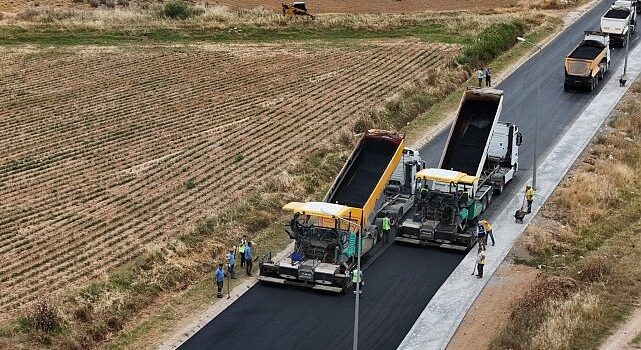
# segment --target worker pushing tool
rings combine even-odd
[[[532,205],[535,195],[534,189],[529,185],[527,186],[526,187],[525,196],[527,203],[527,214],[530,214]]]

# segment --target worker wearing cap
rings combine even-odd
[[[235,253],[236,247],[231,247],[227,255],[228,266],[228,270],[230,277],[231,278],[235,278]]]
[[[479,245],[479,249],[485,250],[486,248],[486,233],[485,229],[483,225],[479,223],[477,223],[476,228],[476,232],[477,238]]]
[[[356,286],[357,282],[360,286],[359,287],[359,295],[363,295],[363,288],[364,284],[363,279],[363,275],[362,270],[358,270],[356,269],[352,271],[352,281],[354,285],[354,289],[353,294],[356,295]]]
[[[219,262],[218,267],[215,271],[215,279],[217,286],[217,295],[218,299],[223,297],[222,289],[223,291],[224,277],[223,264]]]
[[[481,224],[485,230],[486,234],[486,243],[488,239],[488,238],[492,240],[492,246],[496,245],[495,244],[495,240],[493,235],[492,226],[487,220],[481,220],[480,219],[479,224]]]
[[[534,189],[532,187],[528,185],[526,188],[525,195],[527,203],[527,214],[530,214],[531,212],[532,203],[535,195]]]
[[[381,223],[383,234],[383,238],[386,243],[391,241],[390,232],[391,229],[390,220],[387,213],[382,219],[382,223]]]
[[[246,269],[247,276],[251,276],[252,267],[253,267],[252,253],[253,248],[252,247],[253,245],[251,241],[248,241],[244,251],[244,257]]]

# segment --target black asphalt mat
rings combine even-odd
[[[259,283],[240,298],[188,341],[179,349],[303,349],[307,350],[350,349],[353,342],[354,298],[350,291],[344,295],[325,294],[305,289]],[[464,255],[458,252],[427,248],[421,249],[413,246],[393,245],[364,272],[364,294],[360,304],[360,332],[359,349],[395,349],[439,287],[459,263]]]

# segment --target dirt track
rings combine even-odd
[[[481,9],[491,9],[501,7],[508,7],[516,5],[517,0],[481,0],[477,1],[465,0],[458,1],[440,0],[371,0],[367,1],[353,0],[314,0],[306,2],[309,11],[313,13],[388,13],[435,11],[470,10]],[[282,1],[246,0],[215,0],[208,3],[213,4],[217,4],[226,5],[231,7],[254,8],[261,6],[269,9],[280,10]]]
[[[352,0],[314,0],[306,2],[310,11],[315,14],[330,13],[406,13],[432,11],[480,10],[509,7],[517,5],[518,0],[480,0],[476,1],[468,0],[455,1],[441,0],[372,0],[368,1]],[[281,11],[281,3],[293,1],[255,0],[205,0],[196,2],[212,5],[224,5],[234,8],[251,9],[261,7],[277,11]],[[0,11],[15,11],[33,5],[31,2],[16,0],[0,0]],[[81,5],[70,0],[41,0],[36,2],[41,6],[46,5],[63,7],[67,6],[89,8],[87,4]]]
[[[396,43],[319,47],[263,45],[259,46],[201,46],[197,49],[175,48],[110,48],[56,52],[7,52],[0,57],[0,106],[5,116],[0,121],[0,232],[0,261],[8,262],[0,266],[0,314],[5,315],[38,296],[97,277],[140,253],[148,246],[190,231],[196,220],[243,195],[252,182],[259,184],[278,174],[289,157],[312,149],[350,123],[350,119],[379,103],[407,81],[426,74],[432,66],[447,62],[456,53],[457,47],[408,41]],[[192,178],[195,187],[184,185]]]

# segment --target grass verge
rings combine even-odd
[[[510,321],[493,340],[491,347],[501,349],[585,349],[597,347],[609,333],[629,315],[641,295],[641,264],[641,244],[639,244],[641,201],[635,179],[641,168],[641,82],[637,82],[618,105],[606,130],[598,136],[559,186],[525,233],[523,243],[530,255],[519,261],[540,268],[545,272],[537,283],[519,301],[511,312]]]
[[[453,115],[457,108],[463,91],[469,86],[476,86],[476,80],[469,71],[468,75],[469,79],[452,90],[437,103],[419,115],[406,125],[401,128],[406,137],[406,141],[409,145],[420,143],[425,135],[425,131],[432,129],[450,115]],[[542,15],[540,13],[524,17],[518,20],[525,22],[529,28],[524,35],[527,39],[536,43],[540,43],[560,29],[563,23],[561,20],[555,17]],[[514,45],[504,52],[499,54],[489,63],[482,64],[491,66],[495,77],[502,75],[508,72],[514,64],[531,52],[532,48],[527,45]],[[470,71],[474,66],[470,65],[467,69]]]
[[[476,12],[363,15],[337,14],[325,15],[314,21],[300,20],[285,21],[279,14],[264,10],[232,10],[219,6],[198,8],[199,15],[182,20],[175,20],[162,15],[162,10],[74,10],[42,7],[27,9],[14,18],[0,22],[0,45],[36,44],[41,45],[112,45],[123,43],[154,42],[158,43],[207,41],[212,42],[245,42],[300,41],[312,40],[335,41],[362,39],[382,39],[417,38],[429,42],[472,44],[479,30],[497,23],[505,23],[522,15],[516,12]]]

